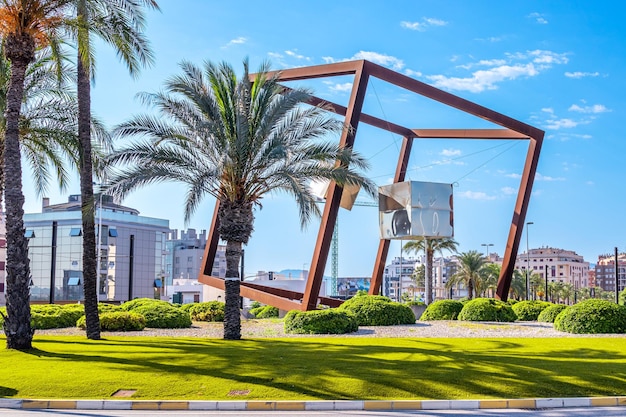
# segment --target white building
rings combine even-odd
[[[583,257],[570,250],[548,247],[542,247],[535,249],[531,249],[527,252],[519,254],[515,263],[515,267],[525,274],[527,270],[540,276],[544,279],[547,275],[549,282],[559,282],[572,284],[576,288],[589,287],[589,262],[585,261]]]
[[[403,293],[409,293],[409,295],[419,296],[423,297],[423,288],[419,289],[411,278],[415,269],[419,264],[418,259],[411,257],[396,257],[392,259],[391,264],[386,265],[383,275],[383,289],[382,294],[390,298],[395,301],[401,301],[401,297]]]

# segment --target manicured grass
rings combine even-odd
[[[471,339],[351,338],[295,338],[228,341],[217,339],[127,337],[113,337],[98,341],[90,341],[80,337],[35,336],[33,351],[22,352],[0,349],[0,397],[35,398],[109,398],[118,389],[138,390],[132,398],[145,399],[265,400],[314,399],[462,399],[595,396],[622,395],[626,390],[626,338]],[[248,391],[249,395],[229,396],[230,391]],[[1,336],[0,345],[6,345]]]

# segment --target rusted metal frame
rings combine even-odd
[[[212,272],[214,261],[217,251],[219,240],[219,234],[218,230],[219,222],[218,215],[220,203],[218,199],[216,202],[215,207],[207,241],[203,257],[203,262],[199,272],[198,280],[201,282],[202,276],[208,276],[212,275]]]
[[[302,310],[312,310],[316,308],[324,271],[329,251],[343,189],[331,181],[328,189],[327,198],[321,221],[314,253],[310,264],[311,266],[302,303]],[[353,147],[355,137],[358,127],[359,119],[365,97],[369,77],[366,71],[357,69],[345,118],[345,127],[340,138],[340,146],[349,148]]]
[[[370,75],[397,86],[429,98],[504,127],[528,136],[528,137],[535,138],[542,136],[544,132],[532,126],[482,106],[426,84],[417,80],[368,61],[364,63]]]
[[[415,137],[422,139],[493,139],[512,140],[516,139],[521,140],[526,140],[530,139],[529,136],[509,129],[412,129]]]
[[[530,140],[525,164],[520,182],[520,187],[517,198],[502,265],[500,276],[498,280],[496,292],[496,298],[506,301],[507,300],[521,237],[534,181],[543,140],[543,134],[542,134]]]
[[[370,284],[369,294],[374,295],[378,294],[381,287],[385,265],[388,254],[390,243],[390,239],[380,239],[374,267]],[[404,181],[405,179],[414,139],[411,137],[404,137],[399,155],[393,182],[396,183]]]
[[[241,285],[250,288],[264,291],[271,294],[290,299],[299,301],[302,299],[303,293],[301,292],[280,288],[278,288],[266,285],[250,282],[242,282]]]
[[[322,78],[356,74],[362,70],[364,61],[362,60],[358,60],[354,61],[349,61],[305,67],[296,68],[271,71],[267,72],[267,78],[272,77],[278,74],[278,79],[282,81],[294,81],[306,79]],[[250,80],[253,81],[256,74],[250,74]]]

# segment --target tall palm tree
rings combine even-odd
[[[453,238],[436,238],[420,237],[415,240],[407,242],[404,246],[404,251],[417,253],[424,252],[426,256],[425,279],[425,300],[426,304],[432,303],[433,299],[432,295],[433,289],[433,260],[435,252],[441,253],[445,250],[456,252],[458,243]]]
[[[80,179],[83,237],[83,273],[86,325],[86,334],[89,339],[100,339],[100,329],[98,312],[97,277],[97,256],[95,230],[95,206],[93,198],[93,172],[90,123],[91,117],[90,82],[95,72],[93,56],[94,52],[90,38],[93,34],[114,47],[122,61],[126,64],[131,75],[136,75],[140,67],[153,62],[152,53],[143,32],[145,22],[143,7],[159,9],[155,0],[74,0],[77,18],[75,32],[78,47],[77,72],[77,80],[79,120],[78,131],[80,147]]]
[[[468,298],[471,299],[478,295],[476,288],[480,288],[483,270],[486,263],[486,258],[479,252],[471,249],[470,251],[461,253],[458,257],[458,268],[457,273],[452,276],[446,283],[446,288],[450,288],[455,285],[462,283],[465,285],[468,291]]]
[[[499,278],[501,269],[501,265],[493,263],[489,263],[483,268],[482,287],[479,293],[483,296],[490,295],[492,298],[495,293],[497,286],[497,282]]]
[[[143,139],[113,154],[110,163],[119,168],[110,179],[111,192],[122,195],[141,186],[168,180],[186,184],[185,219],[189,220],[200,202],[207,195],[215,197],[218,202],[219,235],[226,243],[226,310],[224,324],[224,339],[240,339],[239,286],[239,264],[243,244],[247,243],[253,231],[255,209],[269,192],[285,192],[293,196],[297,202],[302,226],[306,225],[312,216],[320,213],[309,187],[310,181],[328,179],[343,185],[359,185],[372,195],[376,194],[375,186],[357,171],[367,167],[367,161],[349,149],[322,140],[325,135],[342,132],[344,125],[321,108],[303,105],[311,98],[310,91],[299,88],[286,90],[278,82],[277,76],[268,76],[269,64],[263,64],[252,82],[250,78],[248,61],[244,60],[244,74],[238,79],[230,64],[206,62],[200,67],[188,62],[181,63],[182,74],[168,79],[162,92],[142,95],[145,102],[154,106],[160,113],[159,117],[145,115],[136,117],[118,127],[116,131],[119,136],[137,136]]]
[[[23,350],[31,348],[34,331],[30,324],[29,287],[30,273],[27,241],[24,235],[23,214],[24,195],[22,189],[22,173],[19,137],[19,126],[27,66],[35,60],[35,50],[37,46],[49,44],[56,36],[56,30],[63,21],[62,16],[68,0],[1,0],[0,5],[0,34],[5,40],[5,56],[10,62],[11,75],[8,84],[5,115],[4,161],[7,247],[6,276],[7,287],[6,292],[7,316],[4,326],[8,348]]]
[[[515,269],[513,274],[509,291],[509,297],[513,298],[518,300],[526,298],[526,281],[525,274],[520,271],[519,269]]]

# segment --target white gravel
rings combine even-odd
[[[419,321],[412,325],[386,326],[361,326],[357,332],[344,335],[335,335],[339,337],[394,337],[417,338],[453,337],[466,338],[507,338],[530,337],[546,338],[561,337],[626,337],[624,334],[594,335],[577,335],[556,331],[550,323],[526,322],[503,323],[491,322],[436,321],[423,322]],[[219,338],[223,338],[223,323],[194,323],[193,327],[186,329],[147,329],[137,332],[102,332],[102,337],[113,336],[145,336]],[[320,335],[299,335],[285,334],[282,320],[252,320],[242,320],[242,338],[316,337]],[[34,336],[43,335],[71,335],[80,336],[84,335],[84,331],[76,328],[67,329],[37,330]]]

